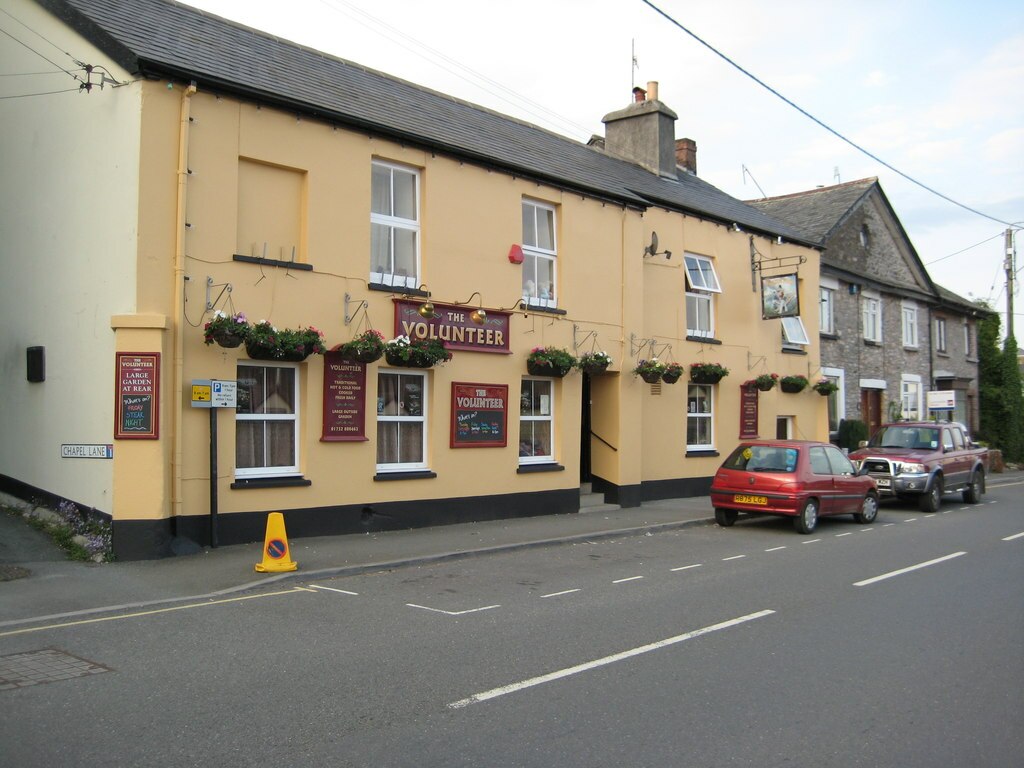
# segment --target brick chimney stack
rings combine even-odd
[[[675,145],[675,155],[677,165],[683,168],[693,175],[697,175],[696,160],[697,145],[695,141],[689,138],[677,139]]]

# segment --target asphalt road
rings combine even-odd
[[[0,657],[49,650],[96,666],[85,676],[0,692],[0,764],[16,766],[90,765],[489,766],[1020,766],[1024,748],[1024,599],[1024,509],[1018,485],[991,489],[981,506],[965,506],[952,496],[933,517],[908,507],[884,505],[876,523],[862,527],[848,518],[823,520],[814,536],[797,536],[788,520],[748,519],[729,529],[709,526],[639,537],[520,552],[385,573],[284,586],[218,601],[0,632]]]

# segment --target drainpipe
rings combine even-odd
[[[198,89],[193,81],[184,90],[181,97],[178,151],[174,270],[173,342],[174,378],[172,393],[174,410],[171,504],[172,526],[176,532],[176,523],[182,512],[182,467],[183,455],[182,434],[183,412],[181,401],[183,386],[184,307],[186,274],[185,269],[186,200],[188,167],[188,151],[191,99]]]

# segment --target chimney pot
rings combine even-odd
[[[658,81],[648,81],[647,88],[648,100],[658,100]]]
[[[633,88],[633,95],[635,103],[640,103],[646,100],[646,93],[643,89],[638,86]]]

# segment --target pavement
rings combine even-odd
[[[18,515],[0,512],[0,629],[57,618],[144,607],[189,600],[212,599],[270,585],[387,570],[518,550],[638,535],[713,523],[713,511],[707,496],[644,502],[640,507],[621,509],[603,505],[573,513],[385,532],[289,539],[289,553],[299,570],[287,573],[258,574],[253,567],[263,559],[263,542],[204,549],[198,553],[158,560],[105,563],[69,562],[48,536],[32,528]],[[24,503],[0,493],[0,505],[24,509]]]

